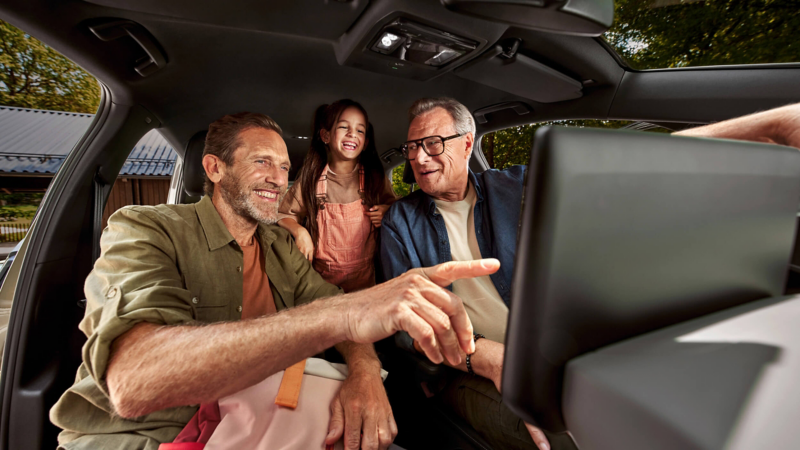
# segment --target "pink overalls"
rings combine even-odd
[[[375,240],[372,234],[372,224],[365,212],[367,207],[364,198],[364,169],[359,164],[359,192],[361,199],[347,204],[327,203],[327,175],[329,168],[327,164],[317,184],[316,196],[319,206],[317,216],[317,222],[319,237],[315,251],[313,266],[322,276],[327,281],[342,288],[346,292],[353,292],[375,285],[374,272],[374,264]]]

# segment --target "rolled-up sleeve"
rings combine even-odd
[[[117,338],[131,329],[136,323],[145,322],[163,325],[175,325],[193,321],[190,292],[185,289],[181,274],[176,265],[176,255],[174,245],[168,234],[159,223],[144,212],[135,208],[123,208],[110,217],[101,239],[101,255],[85,283],[85,293],[87,297],[87,313],[79,328],[89,337],[83,348],[83,359],[90,374],[97,384],[107,393],[104,377],[109,361],[111,344]]]

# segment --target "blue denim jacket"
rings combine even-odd
[[[526,166],[513,166],[504,170],[490,170],[477,174],[470,171],[469,176],[477,195],[474,216],[476,235],[482,257],[499,259],[502,267],[490,278],[507,306],[510,300],[510,289],[513,272]],[[413,268],[432,266],[452,260],[448,236],[444,221],[430,196],[419,190],[399,200],[391,206],[382,221],[380,254],[383,272],[386,279],[392,279]]]

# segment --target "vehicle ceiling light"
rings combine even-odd
[[[404,19],[397,19],[382,28],[374,40],[370,50],[404,61],[435,67],[440,67],[448,64],[475,50],[479,46],[477,42],[457,36],[447,32]]]

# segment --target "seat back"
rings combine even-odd
[[[183,157],[183,184],[186,194],[193,197],[199,197],[205,194],[203,189],[205,173],[202,163],[202,159],[207,131],[200,131],[191,137],[186,146]]]
[[[800,186],[800,151],[773,145],[721,140],[689,138],[654,133],[557,127],[538,130],[527,181],[507,333],[502,396],[514,412],[555,432],[566,430],[561,413],[561,383],[565,364],[574,357],[630,337],[747,302],[782,294],[792,248]]]

